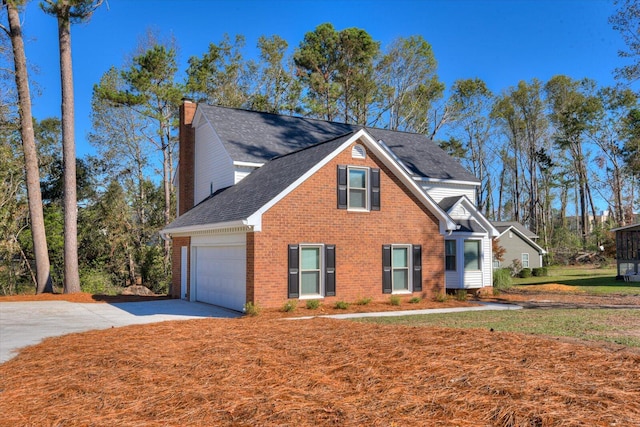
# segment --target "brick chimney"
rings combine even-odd
[[[188,99],[184,99],[180,109],[179,144],[178,197],[178,217],[194,206],[194,166],[195,144],[195,130],[192,126],[192,123],[196,109],[197,104]]]

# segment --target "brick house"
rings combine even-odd
[[[491,239],[498,233],[473,205],[477,180],[424,136],[324,121],[204,105],[185,101],[181,109],[180,160],[177,175],[178,217],[160,233],[173,241],[172,296],[241,310],[247,301],[266,307],[279,307],[289,299],[321,299],[327,303],[338,300],[353,301],[366,296],[380,301],[392,294],[431,297],[447,288],[481,288],[491,285]]]

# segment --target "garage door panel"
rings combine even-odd
[[[225,247],[197,247],[196,252],[196,300],[241,311],[246,301],[246,251],[244,246],[227,246]]]

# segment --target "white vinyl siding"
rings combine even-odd
[[[257,169],[257,167],[239,166],[236,165],[234,168],[234,184],[236,184],[242,180],[244,178]]]
[[[451,184],[440,182],[419,182],[421,186],[430,197],[438,204],[442,199],[455,196],[466,196],[472,203],[476,197],[476,188],[474,185],[456,184]]]
[[[205,123],[195,129],[195,133],[194,184],[194,204],[197,204],[219,189],[233,185],[235,182],[233,163],[213,129],[208,122],[203,122]]]

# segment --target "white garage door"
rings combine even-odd
[[[246,250],[244,246],[205,247],[196,247],[195,285],[195,300],[241,311],[246,301]]]

